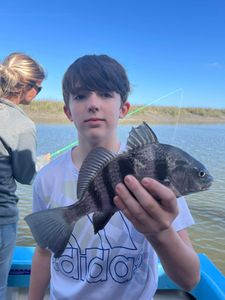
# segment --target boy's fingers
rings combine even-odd
[[[118,209],[122,211],[126,209],[123,203],[119,197],[117,196],[115,196],[113,200]]]
[[[132,216],[128,209],[126,207],[123,203],[123,202],[120,198],[119,196],[115,196],[113,200],[114,200],[114,202],[117,207],[128,219],[132,220]]]
[[[165,207],[170,208],[174,207],[174,204],[176,207],[176,197],[174,193],[168,188],[157,181],[151,178],[144,178],[141,182],[146,189],[147,190],[152,194],[155,198],[160,200],[162,205]]]
[[[139,208],[137,207],[139,206],[136,199],[134,198],[128,190],[125,185],[120,183],[116,186],[116,190],[117,194],[120,198],[122,202],[124,207],[132,211],[133,209],[134,211]]]
[[[174,194],[171,190],[155,180],[150,178],[145,178],[141,181],[141,185],[139,182],[134,176],[129,175],[125,177],[124,181],[128,189],[129,189],[136,199],[135,198],[136,205],[139,203],[145,212],[150,216],[155,219],[162,218],[162,213],[166,211],[174,214],[178,214],[178,210],[176,198]],[[139,209],[140,210],[136,210],[134,203],[129,209],[132,213],[137,214],[142,218],[144,217],[143,211]],[[130,202],[129,198],[125,198],[123,203]]]
[[[159,210],[159,206],[158,204],[151,196],[140,184],[133,176],[130,183],[128,184],[132,186],[133,187],[128,190],[126,186],[122,184],[118,184],[116,187],[116,191],[119,198],[122,203],[116,206],[129,218],[129,219],[133,221],[134,218],[140,221],[140,222],[144,222],[148,220],[150,216],[156,215],[160,213]],[[137,183],[137,186],[132,184],[133,180]],[[141,189],[141,191],[137,192],[137,189]],[[142,206],[142,202],[144,203]]]
[[[126,211],[126,207],[123,203],[123,201],[118,197],[120,196],[115,196],[113,199],[114,202],[118,209],[124,212]]]
[[[143,208],[145,208],[143,209],[152,215],[153,213],[154,215],[159,213],[160,207],[158,203],[154,198],[149,192],[148,190],[143,187],[135,177],[129,175],[125,177],[125,183],[129,189],[134,195],[135,197]]]

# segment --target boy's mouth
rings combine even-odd
[[[88,119],[84,121],[85,123],[90,122],[97,122],[106,121],[104,119],[98,118],[91,118],[89,119]]]
[[[84,121],[85,125],[86,123],[88,127],[93,128],[97,128],[102,126],[102,125],[105,121],[105,119],[99,118],[90,118],[88,119],[87,119]]]

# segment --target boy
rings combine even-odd
[[[37,247],[33,259],[29,296],[29,300],[42,299],[50,279],[50,291],[51,299],[80,299],[85,300],[108,299],[126,299],[141,300],[152,299],[157,287],[157,253],[168,275],[178,284],[186,290],[192,289],[197,283],[199,279],[199,263],[198,258],[192,247],[185,228],[194,223],[185,201],[182,197],[177,201],[173,193],[164,186],[150,178],[144,178],[140,184],[133,176],[128,175],[122,183],[117,185],[114,201],[120,211],[113,216],[103,230],[94,236],[91,216],[83,217],[77,222],[66,248],[62,255],[58,259],[54,258],[48,250]],[[130,105],[127,100],[130,89],[129,82],[124,68],[115,60],[105,55],[87,55],[78,59],[69,67],[64,76],[63,83],[64,111],[68,118],[77,127],[79,145],[56,159],[40,171],[34,183],[34,211],[73,204],[76,200],[76,185],[79,169],[88,153],[95,147],[101,146],[117,153],[125,150],[125,145],[119,141],[117,134],[118,119],[123,117],[127,114]]]

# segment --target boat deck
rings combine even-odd
[[[204,300],[208,299],[219,300],[225,300],[225,277],[207,257],[203,254],[199,254],[201,269],[201,279],[197,286],[189,293],[183,291],[173,282],[169,278],[166,274],[162,266],[159,261],[158,267],[159,279],[158,290],[153,300],[195,300]],[[30,276],[32,258],[34,251],[34,247],[22,247],[16,246],[14,254],[13,262],[8,279],[8,296],[7,300],[22,300],[27,299]],[[48,292],[43,300],[49,300],[49,294]]]

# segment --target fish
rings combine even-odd
[[[120,154],[116,154],[102,147],[96,147],[89,153],[83,162],[79,172],[77,184],[77,201],[73,204],[69,206],[54,208],[32,213],[24,218],[27,223],[37,244],[42,248],[47,248],[53,252],[56,258],[61,256],[69,240],[75,225],[78,220],[86,215],[93,213],[93,225],[95,235],[98,231],[103,229],[110,219],[118,210],[113,201],[114,196],[116,195],[115,188],[117,184],[124,181],[124,177],[129,174],[134,176],[140,181],[145,177],[150,177],[158,181],[172,190],[177,198],[183,196],[209,189],[213,181],[213,178],[203,164],[181,149],[172,145],[159,143],[157,136],[147,123],[143,122],[144,123],[131,129],[127,140],[126,151]]]

